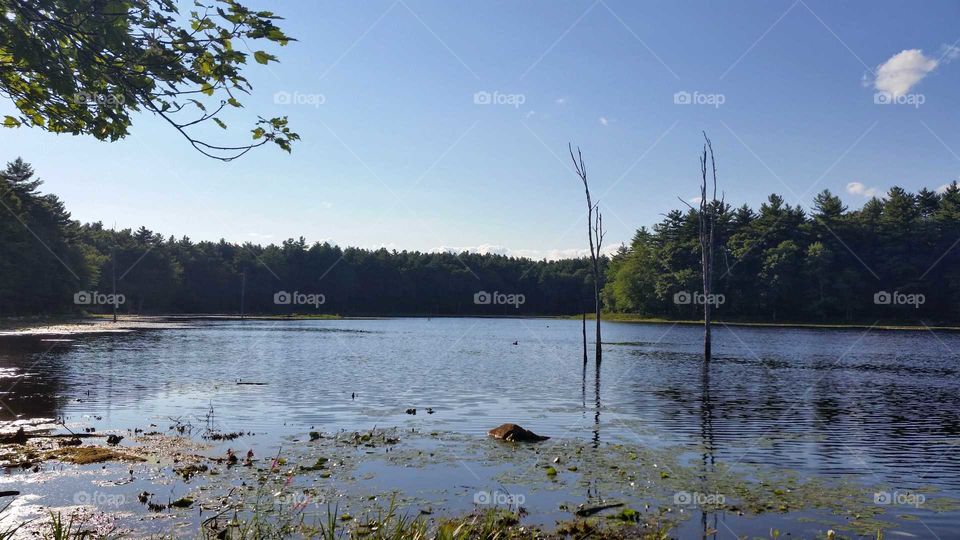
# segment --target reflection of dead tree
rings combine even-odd
[[[699,208],[697,212],[699,225],[699,240],[701,251],[701,263],[703,280],[704,338],[704,361],[709,362],[711,358],[711,333],[712,315],[711,311],[712,295],[715,230],[718,212],[722,209],[723,201],[717,201],[717,187],[716,168],[711,141],[704,131],[705,142],[700,160],[701,178]],[[711,199],[707,197],[707,187],[708,171],[707,167],[708,151],[712,174],[713,190]],[[681,201],[693,210],[692,206],[681,198]]]
[[[580,148],[574,156],[571,143],[567,145],[577,175],[581,180],[584,186],[588,211],[588,236],[590,252],[591,272],[593,280],[594,290],[595,318],[596,322],[595,351],[596,363],[598,367],[601,362],[601,309],[600,286],[600,272],[599,259],[604,233],[602,225],[602,217],[599,207],[599,201],[595,204],[592,200],[585,167]]]

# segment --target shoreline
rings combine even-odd
[[[960,326],[934,325],[920,325],[904,323],[886,323],[882,324],[878,322],[873,324],[861,322],[855,323],[822,323],[731,321],[713,320],[714,328],[725,326],[768,328],[834,329],[839,330],[882,330],[895,331],[899,330],[916,331],[938,330],[943,331],[960,331]],[[662,324],[703,325],[703,320],[679,319],[681,320],[650,317],[651,318],[625,315],[612,315],[608,314],[601,317],[601,321],[637,324]],[[588,313],[587,320],[594,320]],[[574,319],[579,317],[568,317]]]
[[[252,320],[274,321],[285,320],[295,321],[312,320],[337,321],[403,319],[445,319],[452,318],[578,320],[581,316],[554,316],[540,315],[520,316],[498,315],[386,315],[354,316],[300,314],[294,315],[247,315],[243,316],[232,314],[187,314],[121,315],[115,324],[111,315],[92,314],[83,316],[68,316],[0,318],[0,337],[61,336],[135,332],[139,330],[183,328],[193,321],[229,321]],[[935,331],[960,332],[960,326],[903,324],[897,323],[834,323],[714,321],[715,327],[732,326],[746,328],[852,330],[915,331]],[[703,320],[657,318],[615,314],[604,314],[600,320],[615,323],[661,325],[703,325]],[[591,321],[595,318],[589,313],[586,318]]]

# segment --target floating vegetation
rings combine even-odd
[[[239,538],[244,526],[285,527],[288,533],[325,537],[323,530],[376,539],[385,527],[398,527],[404,535],[389,538],[426,538],[413,535],[418,531],[458,538],[475,538],[484,531],[499,531],[499,538],[561,538],[564,534],[602,538],[664,538],[700,512],[723,512],[730,518],[767,515],[778,526],[816,522],[845,533],[875,537],[878,531],[911,521],[913,514],[903,508],[873,504],[873,493],[884,486],[868,486],[845,479],[803,478],[790,471],[741,465],[734,469],[724,464],[691,459],[691,447],[652,448],[636,445],[600,444],[574,439],[557,439],[541,445],[507,444],[481,436],[443,432],[375,428],[368,431],[311,432],[310,441],[292,439],[284,443],[282,454],[256,459],[250,451],[202,453],[203,445],[183,436],[141,435],[134,440],[142,445],[126,448],[87,446],[55,448],[51,439],[45,448],[28,445],[0,445],[0,458],[9,463],[41,464],[47,458],[75,464],[105,463],[105,469],[127,476],[126,469],[108,462],[149,461],[156,489],[140,485],[129,495],[145,505],[142,511],[160,512],[172,523],[198,525],[196,508],[203,509],[203,531],[226,538]],[[448,501],[467,499],[484,485],[410,493],[384,493],[371,478],[392,479],[394,474],[409,474],[411,469],[423,469],[435,477],[460,468],[461,461],[477,465],[489,486],[504,486],[540,503],[553,498],[567,517],[548,530],[524,524],[524,509],[511,503],[510,512],[466,511],[450,507]],[[926,499],[923,511],[957,511],[956,501],[937,496],[933,489],[923,489]],[[378,502],[388,496],[399,506],[383,514]],[[153,492],[167,489],[177,494],[159,502]],[[324,508],[331,514],[333,524],[323,518]],[[66,470],[63,475],[82,475],[82,471]],[[400,506],[412,517],[400,519]],[[191,482],[189,495],[178,489]],[[616,494],[616,500],[602,498],[601,494]],[[137,521],[136,513],[121,519]],[[536,496],[550,491],[551,497]]]
[[[145,459],[139,456],[102,447],[92,446],[69,446],[46,452],[44,456],[47,459],[53,459],[64,462],[80,465],[99,463],[114,461],[137,462],[145,461]]]

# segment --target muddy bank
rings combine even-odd
[[[180,328],[188,326],[188,322],[180,322],[163,317],[145,317],[123,316],[115,323],[110,318],[80,318],[73,320],[61,320],[44,322],[33,320],[5,320],[0,328],[0,337],[36,336],[41,337],[45,336],[67,338],[71,336],[95,334],[124,333],[140,330],[150,330]]]

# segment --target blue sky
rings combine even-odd
[[[707,130],[717,152],[719,180],[727,201],[757,206],[773,191],[808,207],[815,193],[828,187],[853,207],[894,185],[935,188],[960,177],[960,134],[958,126],[960,75],[960,5],[956,2],[840,2],[832,1],[630,2],[612,1],[451,2],[444,0],[391,0],[363,2],[249,2],[287,16],[285,31],[300,41],[276,50],[281,63],[251,67],[249,77],[255,89],[240,116],[230,117],[231,131],[201,130],[222,142],[243,141],[254,116],[286,114],[302,138],[291,155],[263,148],[227,165],[202,157],[158,119],[139,115],[129,138],[116,144],[22,129],[5,132],[6,160],[19,156],[33,163],[48,190],[62,196],[75,218],[201,239],[270,243],[293,237],[365,247],[430,250],[449,246],[549,258],[578,253],[584,244],[585,204],[565,151],[568,141],[582,147],[595,196],[601,201],[611,247],[628,240],[639,225],[650,225],[697,193],[700,131]],[[687,92],[695,103],[675,104],[676,93]],[[897,103],[875,104],[877,93]]]

